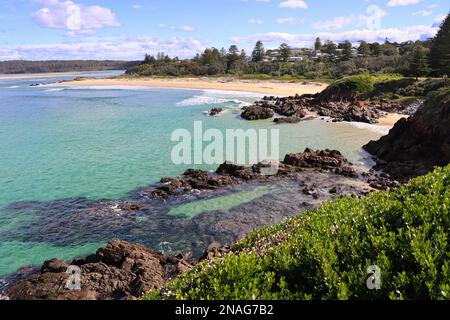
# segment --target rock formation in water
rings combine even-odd
[[[444,89],[434,94],[430,99],[428,99],[412,118],[400,120],[388,134],[377,141],[372,141],[363,148],[377,158],[377,164],[376,169],[381,169],[389,174],[396,179],[404,181],[412,177],[422,175],[432,170],[434,166],[442,166],[447,165],[450,161],[450,90]]]
[[[14,300],[34,300],[38,299],[55,300],[84,300],[129,299],[137,298],[150,290],[162,288],[167,281],[188,270],[192,267],[191,263],[181,256],[171,257],[152,251],[141,245],[128,243],[124,241],[114,240],[109,243],[106,248],[99,249],[97,253],[84,259],[75,260],[69,265],[78,266],[81,270],[81,290],[70,290],[65,287],[69,278],[68,269],[69,263],[56,259],[49,260],[44,263],[39,273],[12,285],[6,292],[6,296]]]
[[[220,114],[221,112],[222,114],[223,109],[221,108],[213,108],[209,111],[208,115],[211,116],[216,116]]]
[[[227,162],[219,166],[214,174],[201,170],[188,169],[181,178],[165,178],[161,179],[161,186],[155,188],[150,191],[151,195],[155,198],[165,198],[178,195],[195,190],[214,190],[226,186],[253,180],[265,180],[273,178],[295,174],[304,170],[312,169],[316,171],[327,172],[342,175],[349,177],[357,177],[356,171],[340,152],[335,150],[330,150],[314,151],[307,148],[303,153],[291,154],[287,155],[283,161],[277,163],[277,171],[272,175],[267,175],[261,174],[261,169],[270,167],[271,163],[261,163],[251,166],[242,166]]]

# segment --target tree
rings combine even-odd
[[[436,36],[433,40],[429,57],[429,61],[434,74],[441,76],[450,75],[450,13],[444,21],[441,26]]]
[[[234,70],[237,64],[240,59],[240,53],[238,47],[235,45],[231,45],[228,51],[227,58],[227,71]]]
[[[244,49],[242,49],[240,55],[240,60],[245,61],[247,60],[247,55]]]
[[[144,64],[152,64],[156,62],[156,60],[154,56],[147,54],[146,53],[144,60]]]
[[[377,42],[370,44],[369,46],[371,50],[371,54],[374,56],[380,56],[381,54],[381,45]]]
[[[337,46],[331,40],[327,40],[323,46],[322,51],[323,52],[331,55],[335,55],[337,51]]]
[[[371,52],[369,45],[366,41],[361,41],[358,49],[358,53],[365,57],[369,56]]]
[[[285,43],[282,43],[279,48],[281,59],[286,62],[292,56],[292,52],[290,47]]]
[[[265,57],[265,49],[263,44],[261,41],[257,41],[257,42],[254,49],[252,53],[252,62],[258,63],[263,61]]]
[[[386,43],[382,45],[381,46],[381,50],[384,55],[389,56],[393,56],[398,54],[398,51],[396,47],[392,44],[387,41],[386,42]]]
[[[342,58],[344,61],[348,61],[349,60],[353,57],[352,48],[352,43],[349,41],[347,40],[343,42],[342,45],[343,52],[342,53]]]
[[[322,48],[322,43],[320,38],[318,36],[315,41],[315,46],[314,44],[315,51],[320,51]]]
[[[411,55],[410,62],[410,73],[417,78],[419,77],[428,75],[430,69],[429,68],[427,58],[428,54],[428,50],[425,48],[419,43],[418,42],[415,46]]]

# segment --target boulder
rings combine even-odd
[[[256,106],[249,106],[251,107],[246,107],[242,109],[244,110],[241,115],[244,119],[252,121],[255,120],[260,120],[269,119],[273,117],[275,113],[272,109],[264,107]]]

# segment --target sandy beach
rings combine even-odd
[[[71,76],[77,76],[78,74],[79,73],[67,72],[64,72],[60,73],[46,73],[26,74],[20,74],[4,75],[0,75],[0,80],[4,80],[23,79],[46,78],[58,77]]]
[[[386,117],[380,118],[378,124],[383,126],[392,127],[401,119],[404,118],[409,118],[407,117],[409,116],[400,114],[394,113],[390,113],[392,114],[388,114]]]
[[[193,89],[203,89],[259,93],[268,95],[283,96],[291,96],[297,94],[314,94],[322,91],[328,86],[327,84],[312,82],[290,82],[276,81],[242,80],[223,78],[213,79],[215,78],[172,78],[168,79],[154,78],[141,78],[137,79],[131,78],[118,78],[114,79],[89,79],[78,81],[72,81],[54,84],[60,86],[120,86],[164,88]]]

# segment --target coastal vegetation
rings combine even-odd
[[[409,41],[401,43],[390,42],[387,38],[384,43],[368,43],[364,41],[359,41],[359,46],[355,48],[349,40],[337,44],[329,40],[322,43],[321,39],[317,38],[313,49],[307,48],[293,48],[284,42],[278,49],[266,50],[262,42],[258,41],[250,55],[233,44],[229,49],[208,48],[193,58],[181,60],[177,57],[172,58],[160,52],[156,57],[148,54],[140,65],[127,69],[127,76],[169,76],[173,77],[188,76],[217,76],[230,75],[238,77],[253,79],[276,79],[297,80],[302,79],[331,80],[353,75],[364,74],[399,74],[406,77],[444,77],[448,75],[450,62],[448,57],[450,38],[450,16],[446,17],[436,38],[423,41]]]
[[[65,61],[61,60],[49,61],[35,61],[13,60],[11,61],[0,61],[0,74],[10,74],[33,73],[71,72],[86,71],[118,70],[124,70],[136,66],[140,62],[120,61],[113,61],[107,60],[103,61],[95,60],[71,60]]]
[[[362,198],[347,196],[323,204],[319,209],[302,213],[278,225],[257,230],[235,245],[227,256],[211,261],[205,261],[171,282],[162,290],[150,292],[144,299],[361,299],[450,299],[450,275],[448,231],[450,227],[449,207],[450,203],[450,165],[425,176],[414,179],[404,186],[392,191],[381,191]],[[377,266],[381,272],[381,289],[369,291],[366,280],[371,276],[366,272],[370,266]]]
[[[360,75],[350,76],[334,82],[327,88],[327,92],[331,92],[337,96],[344,96],[347,94],[356,94],[356,97],[361,100],[378,98],[397,99],[408,97],[425,97],[431,92],[444,88],[450,87],[450,80],[446,78],[440,79],[435,79],[431,78],[420,80],[413,78],[404,77],[398,74],[380,74],[378,75]]]

